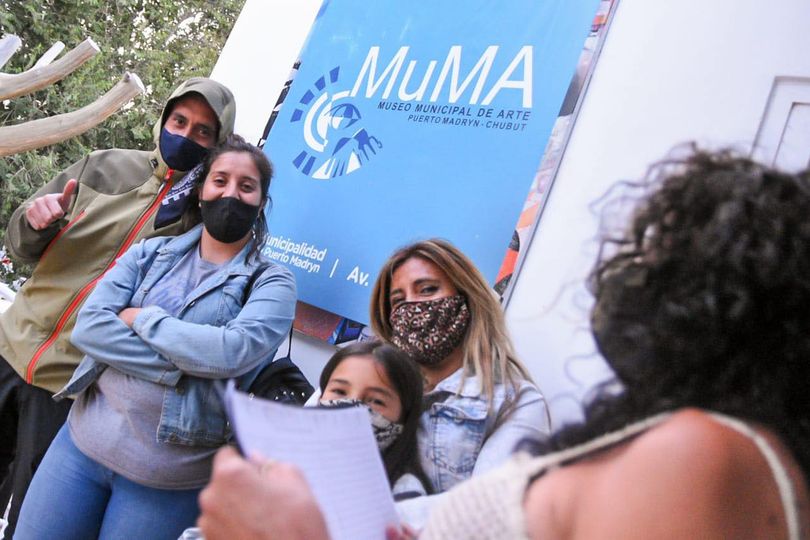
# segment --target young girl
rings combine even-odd
[[[422,380],[419,371],[405,353],[378,340],[351,344],[337,351],[326,364],[319,379],[319,386],[324,390],[317,403],[320,407],[340,407],[365,406],[369,408],[374,434],[381,452],[384,465],[395,501],[399,501],[433,493],[431,485],[419,463],[416,434],[422,407]],[[204,538],[200,529],[195,527],[185,531],[180,540],[200,540]],[[258,469],[250,474],[261,473]]]
[[[422,408],[422,380],[419,371],[405,353],[381,342],[374,341],[353,344],[341,349],[332,356],[321,373],[319,385],[324,390],[319,402],[320,406],[342,406],[365,405],[370,409],[373,430],[378,443],[394,497],[398,501],[432,492],[431,485],[419,462],[416,434]]]

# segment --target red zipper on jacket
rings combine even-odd
[[[136,223],[121,245],[110,263],[101,274],[85,285],[74,298],[60,317],[48,338],[37,350],[30,361],[26,371],[26,382],[32,385],[34,371],[39,360],[44,353],[55,341],[73,313],[92,290],[100,279],[114,266],[117,260],[130,246],[149,218],[154,214],[170,187],[169,178],[174,170],[170,169],[166,172],[165,184],[160,190],[156,199]]]
[[[51,248],[65,232],[71,228],[75,223],[85,215],[85,210],[82,210],[74,219],[69,222],[61,229],[57,233],[52,240],[51,240],[43,251],[39,259],[42,260]]]

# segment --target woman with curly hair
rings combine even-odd
[[[685,160],[663,162],[654,168],[649,181],[637,186],[650,192],[638,205],[627,232],[606,241],[590,281],[595,300],[591,328],[600,350],[615,372],[617,380],[601,387],[587,408],[585,423],[558,432],[536,458],[520,452],[502,467],[458,485],[436,506],[419,538],[517,539],[522,538],[779,538],[798,539],[810,536],[810,413],[806,389],[810,371],[810,172],[789,175],[727,153],[695,153]],[[293,539],[303,523],[314,527],[305,536],[317,539],[317,506],[299,475],[283,466],[258,483],[298,497],[283,508],[272,508],[272,501],[256,502],[274,510],[263,518]],[[231,494],[225,480],[236,469],[216,468],[203,511],[208,516]],[[390,530],[388,539],[403,538],[402,532]]]
[[[653,190],[637,207],[628,232],[606,241],[589,283],[595,298],[591,321],[595,341],[621,386],[605,383],[587,409],[585,423],[556,433],[539,458],[520,454],[499,470],[458,487],[433,514],[422,538],[805,538],[809,536],[808,483],[810,479],[810,413],[806,389],[810,368],[810,173],[786,174],[724,152],[714,154],[697,152],[685,160],[659,163],[644,186]]]

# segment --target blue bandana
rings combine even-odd
[[[172,186],[161,203],[155,219],[154,228],[157,229],[167,226],[178,221],[186,209],[188,198],[203,170],[203,164],[201,163],[190,171],[179,181]]]

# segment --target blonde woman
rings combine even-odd
[[[542,440],[548,436],[550,429],[548,412],[542,395],[531,379],[526,368],[516,357],[505,325],[503,312],[495,294],[469,259],[448,241],[432,239],[406,246],[392,255],[382,268],[372,293],[371,308],[371,325],[378,336],[408,353],[419,366],[425,382],[424,410],[419,429],[419,447],[422,466],[437,492],[446,491],[465,479],[499,465],[510,456],[516,444],[524,439]]]

